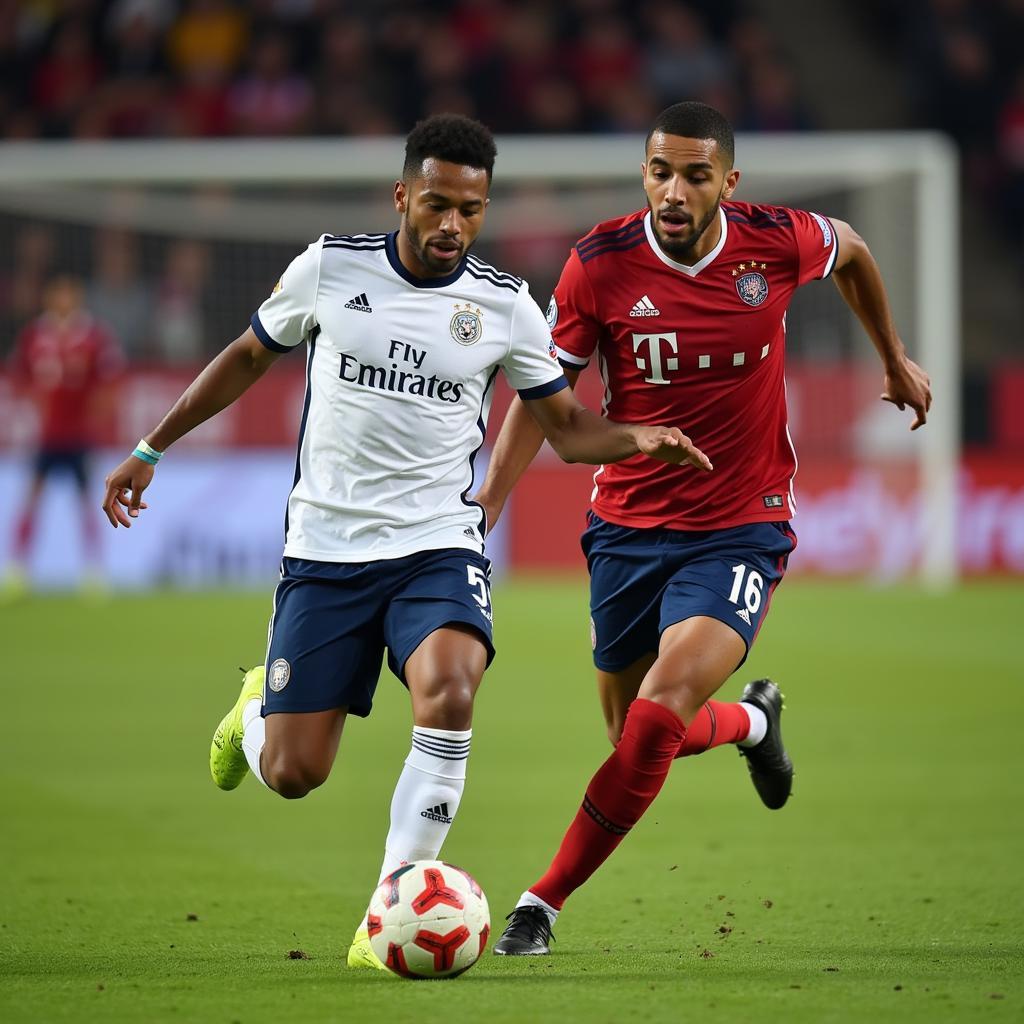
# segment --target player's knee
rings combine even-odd
[[[325,782],[328,773],[319,766],[293,759],[278,758],[262,766],[265,781],[273,790],[286,799],[300,799]]]
[[[708,698],[706,688],[694,682],[683,679],[664,686],[651,688],[649,692],[640,694],[646,699],[662,705],[677,715],[685,724],[689,724]]]
[[[443,729],[454,730],[468,729],[471,724],[476,681],[470,674],[454,671],[436,679],[417,703],[417,724]]]
[[[274,779],[272,786],[276,792],[284,798],[292,800],[302,798],[323,783],[324,779],[314,774],[307,773],[303,771],[285,771],[277,775]]]
[[[625,719],[620,716],[616,716],[606,721],[606,729],[608,737],[612,746],[616,748],[621,737]]]

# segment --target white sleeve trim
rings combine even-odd
[[[831,219],[812,211],[808,211],[821,230],[825,239],[826,245],[831,239],[831,251],[819,279],[825,279],[832,273],[838,254],[838,234]]]
[[[826,263],[825,269],[821,275],[821,280],[829,277],[834,268],[838,253],[838,238],[833,227],[833,243],[831,253]]]
[[[556,345],[556,350],[559,360],[577,367],[584,368],[589,364],[589,359],[580,357],[561,348]]]

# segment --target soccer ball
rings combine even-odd
[[[371,946],[378,957],[391,971],[405,978],[451,978],[463,973],[475,963],[485,948],[490,932],[489,907],[482,889],[468,873],[452,865],[437,860],[425,860],[405,864],[381,881],[370,902],[367,921]]]

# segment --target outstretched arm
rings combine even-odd
[[[513,487],[531,463],[545,437],[563,461],[597,465],[616,462],[641,453],[672,464],[690,464],[708,472],[713,468],[709,459],[677,428],[618,423],[599,416],[581,404],[570,389],[563,389],[553,395],[523,402],[517,395],[513,400],[492,453],[484,483],[473,499],[484,507],[489,527],[495,524]],[[580,372],[570,370],[565,374],[571,385],[575,384]]]
[[[152,447],[161,453],[181,437],[231,404],[257,380],[281,354],[264,347],[251,327],[211,361],[176,402],[157,427],[143,439]],[[130,527],[130,519],[135,518],[143,504],[140,497],[153,478],[155,466],[133,456],[129,457],[107,477],[103,508],[112,526]]]
[[[637,454],[643,454],[674,465],[690,464],[707,472],[713,468],[711,462],[678,428],[621,423],[609,420],[593,412],[581,404],[570,389],[566,388],[547,397],[526,401],[526,408],[540,426],[549,442],[564,462],[578,462],[596,465],[617,462]]]
[[[893,320],[880,270],[863,239],[845,222],[832,219],[838,238],[838,257],[832,276],[842,297],[857,316],[878,352],[884,368],[885,378],[882,399],[893,403],[902,411],[908,405],[917,413],[910,430],[915,430],[925,424],[931,403],[930,381],[925,371],[908,357]]]
[[[618,423],[599,416],[581,404],[570,389],[565,388],[548,397],[521,402],[517,399],[506,420],[496,447],[497,463],[492,461],[483,489],[474,499],[484,506],[489,523],[493,524],[510,490],[538,450],[542,433],[564,461],[597,464],[617,462],[636,454],[644,454],[675,465],[690,464],[707,472],[713,468],[709,459],[677,428]]]

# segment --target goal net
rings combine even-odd
[[[100,440],[113,450],[131,443],[159,417],[204,359],[240,333],[291,258],[318,234],[390,230],[397,223],[390,190],[402,162],[402,139],[297,140],[293,141],[9,143],[0,148],[0,357],[8,354],[17,331],[37,309],[40,282],[57,271],[80,275],[94,311],[113,326],[132,362],[118,401],[100,425]],[[739,136],[736,161],[743,174],[737,199],[803,207],[849,221],[867,240],[883,271],[900,331],[910,353],[931,374],[935,405],[926,430],[909,433],[910,415],[878,401],[883,374],[871,344],[829,281],[799,289],[787,319],[787,378],[792,434],[801,463],[796,480],[798,546],[793,570],[888,580],[911,577],[942,588],[958,576],[956,517],[960,442],[958,208],[955,152],[943,138],[931,134]],[[202,428],[160,472],[164,480],[180,473],[179,487],[165,487],[166,501],[187,507],[216,477],[216,460],[230,457],[245,512],[217,539],[182,527],[158,540],[138,538],[140,582],[247,582],[276,557],[303,381],[298,359],[266,379],[233,410]],[[527,279],[542,309],[573,242],[595,223],[641,207],[642,136],[500,138],[492,201],[476,251],[486,260]],[[514,569],[579,564],[575,545],[590,478],[580,467],[562,467],[548,452],[525,479],[496,540],[499,553]],[[0,527],[9,533],[23,452],[32,443],[33,411],[5,377],[0,377]],[[579,390],[586,401],[600,401],[600,384],[589,370]],[[268,506],[264,531],[253,527]]]

